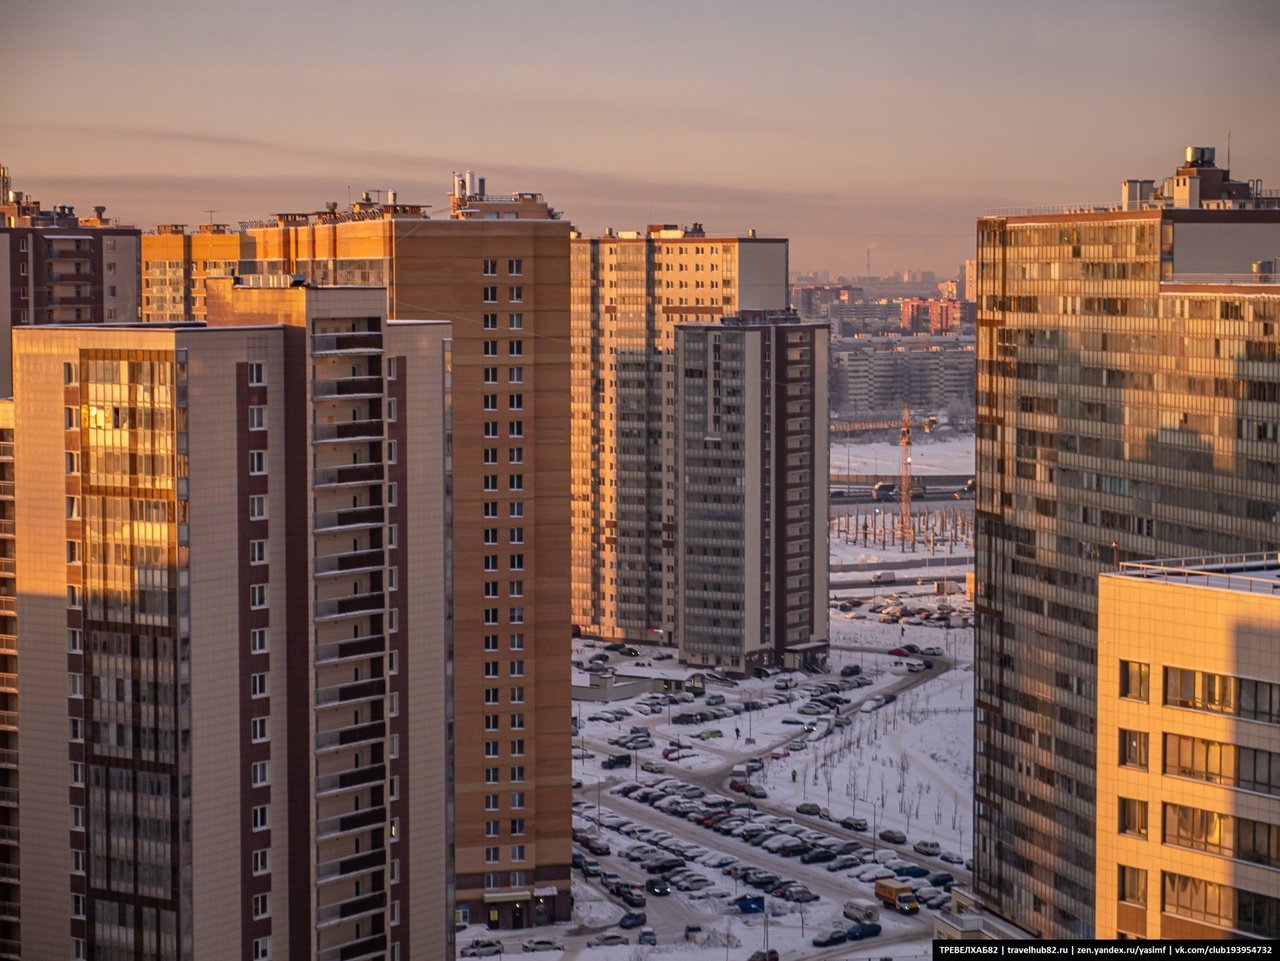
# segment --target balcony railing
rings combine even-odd
[[[321,707],[337,704],[344,704],[381,697],[385,692],[385,680],[380,678],[350,682],[321,688],[316,691],[316,706]]]
[[[384,781],[386,777],[386,765],[378,764],[316,777],[316,796],[321,797],[340,791],[356,789]]]
[[[316,650],[315,662],[318,666],[351,659],[363,659],[381,654],[385,651],[385,638],[381,634],[349,639],[319,645]]]
[[[387,939],[385,934],[379,934],[367,938],[331,948],[323,949],[317,952],[315,961],[361,961],[385,955]]]
[[[380,911],[385,907],[386,899],[385,892],[379,891],[370,894],[354,898],[335,904],[318,907],[316,914],[316,927],[324,927]]]
[[[318,733],[316,741],[316,751],[322,751],[350,747],[383,739],[386,733],[386,726],[384,720]]]
[[[381,378],[376,376],[366,376],[335,379],[317,379],[313,386],[313,395],[314,399],[345,398],[368,396],[380,396],[383,392],[383,383]]]
[[[384,849],[376,849],[371,851],[319,863],[316,872],[317,881],[321,883],[384,868],[386,864],[386,853]]]
[[[386,809],[382,805],[358,811],[321,819],[316,822],[316,840],[327,840],[350,832],[363,831],[375,826],[386,824]]]
[[[357,441],[367,442],[383,439],[384,427],[382,420],[357,420],[332,424],[314,424],[313,429],[313,443],[333,443]]]
[[[384,568],[386,564],[386,557],[381,549],[322,556],[315,559],[314,571],[317,576],[330,574],[345,573]],[[1,574],[4,568],[0,567]]]
[[[336,354],[376,354],[382,351],[382,334],[378,332],[349,332],[337,334],[317,334],[312,337],[312,356],[322,356]]]
[[[314,516],[314,533],[318,534],[356,528],[363,528],[381,526],[385,520],[384,508],[380,505],[367,507],[318,512]]]
[[[384,468],[382,464],[360,464],[321,468],[314,472],[314,486],[323,487],[353,484],[379,484],[384,478]]]
[[[315,603],[314,619],[318,621],[339,618],[382,613],[386,608],[385,595],[381,590],[361,594],[318,600]]]

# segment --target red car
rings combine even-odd
[[[889,656],[907,657],[911,656],[909,651],[902,648],[895,648],[888,651]]]
[[[771,759],[782,759],[790,756],[790,751],[785,749],[780,749],[775,751],[770,755]]]

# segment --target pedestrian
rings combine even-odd
[[[794,784],[797,780],[797,772],[794,768],[791,771],[791,779]]]
[[[741,738],[740,737],[740,728],[736,727],[735,728],[735,739]]]

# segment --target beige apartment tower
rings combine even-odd
[[[362,200],[347,210],[281,215],[272,223],[247,230],[244,267],[248,273],[299,275],[313,282],[384,286],[388,316],[441,318],[451,321],[452,525],[452,828],[457,921],[509,929],[570,918],[571,798],[569,551],[569,225],[536,193],[490,196],[473,174],[456,177],[448,219],[430,219],[421,205]]]
[[[141,237],[141,319],[145,322],[176,322],[207,319],[206,279],[231,276],[237,272],[243,235],[224,224],[201,224],[190,234],[185,225],[161,225]]]
[[[33,722],[23,737],[21,837],[31,855],[23,860],[23,957],[167,959],[405,959],[448,952],[446,731],[447,719],[447,323],[387,322],[382,290],[235,287],[228,279],[211,292],[211,324],[21,329],[15,338],[16,532],[23,709]]]
[[[1267,554],[1126,564],[1098,578],[1098,725],[1096,925],[1098,938],[1175,939],[1280,938],[1280,656],[1280,558]]]
[[[573,621],[580,633],[610,640],[678,644],[679,558],[677,548],[677,495],[676,454],[680,435],[677,411],[676,327],[680,324],[711,323],[746,311],[785,311],[788,306],[788,247],[786,239],[708,233],[697,223],[687,228],[656,224],[643,231],[610,231],[600,238],[574,237],[572,259],[573,295]]]

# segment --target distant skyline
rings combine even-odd
[[[582,2],[567,0],[473,6],[327,0],[156,4],[136,0],[9,0],[0,16],[7,123],[0,154],[19,188],[49,204],[107,205],[107,215],[134,224],[228,222],[318,208],[378,188],[443,211],[453,169],[485,174],[490,191],[538,190],[585,233],[671,222],[791,237],[791,269],[862,275],[871,246],[873,274],[920,267],[948,277],[973,250],[974,219],[990,207],[1115,200],[1123,177],[1159,178],[1171,173],[1187,144],[1216,146],[1225,166],[1229,131],[1234,175],[1280,187],[1280,113],[1274,59],[1280,9],[1274,2],[933,2]]]

